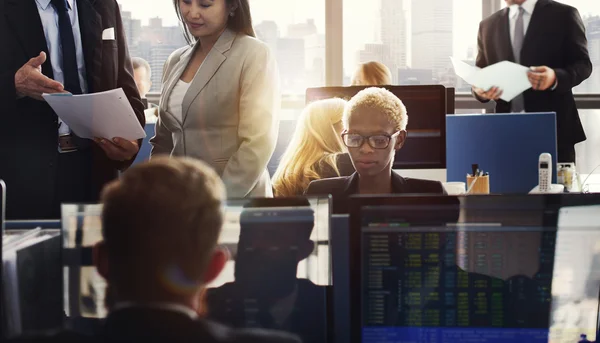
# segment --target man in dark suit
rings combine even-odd
[[[127,168],[135,157],[141,142],[109,137],[99,137],[95,142],[77,137],[40,96],[44,93],[68,92],[75,94],[100,92],[119,88],[123,89],[140,123],[144,125],[143,106],[135,84],[118,5],[115,0],[2,0],[4,9],[0,14],[6,27],[2,34],[3,44],[0,53],[0,90],[3,106],[0,129],[0,177],[7,182],[7,217],[13,219],[59,218],[61,202],[96,202],[103,185],[117,177],[118,171]]]
[[[348,148],[349,154],[356,171],[352,176],[311,181],[305,195],[322,195],[331,194],[333,199],[333,213],[347,213],[348,199],[352,194],[406,194],[425,193],[446,194],[441,182],[416,179],[403,178],[392,170],[393,162],[396,151],[402,148],[407,136],[406,130],[408,121],[407,110],[401,100],[386,89],[371,87],[363,90],[356,94],[347,104],[343,118],[345,130],[342,135],[344,143]]]
[[[578,85],[590,76],[592,67],[588,52],[584,26],[578,11],[572,7],[553,0],[506,0],[507,8],[497,12],[481,22],[478,35],[478,53],[476,65],[482,68],[504,60],[512,61],[531,68],[528,74],[532,87],[510,102],[499,100],[502,90],[496,87],[486,90],[474,88],[473,93],[478,100],[484,102],[496,100],[496,113],[517,112],[541,112],[552,111],[557,113],[558,148],[558,162],[575,162],[575,144],[586,139],[572,92],[572,88]]]
[[[20,341],[53,342],[170,342],[253,343],[300,343],[295,336],[273,331],[229,328],[202,318],[205,311],[204,300],[205,285],[215,280],[225,266],[228,256],[224,250],[216,248],[224,219],[223,206],[225,199],[224,185],[216,173],[204,163],[193,159],[160,157],[133,167],[106,187],[102,193],[103,211],[102,216],[104,240],[94,247],[93,259],[98,271],[107,281],[110,297],[109,314],[95,336],[91,337],[72,332],[64,332],[48,337],[28,338]]]

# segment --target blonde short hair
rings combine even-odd
[[[374,87],[370,87],[358,92],[347,104],[344,114],[344,126],[347,130],[348,128],[350,117],[356,112],[361,109],[365,109],[374,110],[386,116],[388,121],[394,126],[395,131],[406,130],[408,122],[408,116],[406,108],[402,101],[387,89]]]
[[[334,98],[316,101],[307,105],[301,114],[291,141],[281,158],[279,165],[273,177],[273,188],[277,197],[301,195],[312,180],[320,179],[322,177],[318,173],[320,165],[324,164],[330,166],[339,176],[339,171],[336,164],[336,154],[347,151],[339,134],[334,126],[341,123],[346,103],[343,99]]]
[[[356,86],[359,85],[368,86],[387,85],[391,85],[392,81],[392,75],[388,67],[380,62],[375,61],[371,61],[359,65],[352,79],[352,85]]]
[[[119,179],[106,186],[102,193],[103,212],[102,216],[104,241],[108,252],[110,276],[109,283],[123,295],[145,292],[149,294],[194,292],[201,286],[204,275],[216,246],[223,221],[223,203],[225,199],[225,188],[217,174],[205,163],[188,158],[178,158],[158,157],[127,170]]]

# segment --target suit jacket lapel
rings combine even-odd
[[[501,19],[497,34],[499,35],[499,39],[497,41],[501,44],[501,48],[499,51],[505,56],[500,56],[500,60],[508,60],[514,62],[515,58],[512,47],[512,39],[510,29],[509,17],[510,11],[508,7],[503,10],[504,12]]]
[[[83,52],[85,61],[87,78],[89,93],[94,92],[95,86],[101,84],[102,76],[100,72],[94,72],[102,70],[102,43],[101,39],[102,31],[102,24],[100,16],[93,6],[96,0],[77,0],[78,12],[79,21]]]
[[[221,35],[209,53],[200,67],[183,99],[183,122],[185,123],[192,103],[194,100],[212,78],[226,59],[225,53],[229,51],[237,34],[227,28]]]
[[[536,4],[532,15],[524,38],[521,55],[521,65],[527,65],[527,61],[523,58],[529,55],[528,46],[535,48],[535,44],[531,44],[531,40],[538,36],[538,32],[546,27],[543,18],[547,17],[543,14],[545,7],[549,2],[548,0],[539,0]]]
[[[346,178],[345,186],[343,190],[343,194],[346,198],[350,196],[358,193],[358,185],[359,177],[356,171],[352,175]]]
[[[163,90],[161,93],[161,98],[160,103],[163,104],[163,111],[170,114],[173,120],[183,126],[183,124],[180,120],[166,111],[168,104],[169,99],[173,89],[176,84],[180,79],[183,72],[187,66],[195,50],[199,45],[195,44],[185,51],[179,56],[177,60],[170,61],[165,70],[166,76],[164,79],[164,85]]]
[[[5,15],[9,25],[18,37],[18,40],[28,57],[31,58],[38,56],[41,51],[45,51],[47,58],[42,67],[42,73],[50,78],[54,77],[51,63],[50,56],[45,37],[43,26],[38,12],[37,5],[35,0],[7,0],[6,5],[6,13],[0,14]]]

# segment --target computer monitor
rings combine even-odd
[[[552,312],[550,332],[550,343],[563,343],[572,342],[585,338],[589,341],[597,341],[599,296],[600,292],[600,205],[565,207],[561,208],[559,214],[556,253],[554,268],[554,278],[552,288]]]
[[[446,140],[445,136],[446,128],[445,116],[447,112],[446,93],[445,87],[440,85],[424,85],[422,86],[383,86],[399,98],[406,106],[409,118],[407,130],[408,138],[402,149],[396,153],[393,169],[446,169]],[[308,88],[306,94],[306,102],[310,103],[319,100],[333,98],[342,98],[348,100],[362,90],[369,87],[363,86],[351,86],[349,87],[336,87]]]
[[[275,198],[228,200],[225,207],[226,220],[218,243],[230,251],[232,257],[219,277],[208,285],[205,300],[208,309],[206,314],[209,319],[235,327],[248,327],[283,330],[298,335],[304,342],[325,343],[331,341],[333,321],[330,314],[331,280],[329,235],[330,225],[330,197],[300,197],[296,198]]]
[[[352,199],[350,215],[350,270],[350,326],[352,343],[383,342],[387,341],[442,342],[476,341],[481,343],[504,342],[548,342],[552,277],[556,235],[557,209],[548,206],[549,200],[543,196],[493,196],[448,197],[428,196],[410,197],[356,197]]]
[[[456,115],[447,116],[447,132],[446,136],[447,144],[447,182],[465,182],[467,174],[472,172],[472,164],[478,164],[481,170],[489,173],[490,193],[507,193],[528,194],[539,182],[538,162],[540,154],[548,152],[552,155],[553,165],[556,166],[557,156],[557,141],[556,116],[554,112],[547,113],[507,114],[478,114]],[[552,178],[556,184],[556,168],[554,166]]]

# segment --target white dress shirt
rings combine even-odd
[[[524,10],[523,17],[524,33],[527,34],[527,30],[533,14],[537,0],[526,0],[521,6]],[[514,41],[516,23],[519,12],[519,5],[514,4],[509,7],[509,21],[510,29],[511,45]]]
[[[54,80],[64,84],[64,74],[62,68],[62,50],[59,32],[58,15],[55,9],[51,4],[51,0],[36,0],[38,10],[43,28],[53,72]],[[83,93],[88,93],[86,77],[85,62],[83,52],[77,8],[75,0],[66,0],[70,8],[68,12],[71,20],[73,31],[80,85]],[[61,122],[59,129],[59,134],[68,134],[70,131],[66,124]]]

